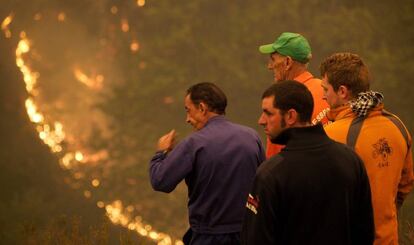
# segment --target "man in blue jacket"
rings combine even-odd
[[[241,227],[245,211],[245,203],[258,165],[265,160],[264,150],[260,138],[253,129],[230,122],[224,117],[227,101],[225,94],[214,83],[200,83],[188,88],[185,100],[185,107],[187,114],[187,121],[197,130],[174,147],[175,131],[173,130],[159,139],[157,151],[150,163],[150,177],[152,186],[155,190],[169,193],[175,189],[176,185],[184,179],[188,187],[188,203],[190,228],[183,238],[184,243],[193,245],[204,244],[218,245],[223,244],[239,244]]]

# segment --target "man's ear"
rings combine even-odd
[[[204,102],[200,102],[198,109],[200,110],[200,112],[204,114],[207,113],[208,109],[208,107]]]
[[[290,56],[286,56],[285,64],[286,70],[292,69],[291,68],[292,66],[294,61],[293,60]]]
[[[346,101],[350,99],[352,96],[351,92],[346,86],[342,85],[340,86],[339,87],[337,93],[340,98],[341,99]]]
[[[296,110],[294,109],[289,109],[285,114],[283,119],[285,120],[286,125],[290,127],[291,126],[295,125],[298,122],[299,118],[298,118],[299,116]]]

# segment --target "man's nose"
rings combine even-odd
[[[267,68],[270,70],[272,70],[274,66],[273,67],[273,62],[271,61],[269,61],[267,65]]]
[[[259,117],[258,122],[258,124],[263,126],[264,124],[265,126],[265,121],[263,115],[263,114]]]

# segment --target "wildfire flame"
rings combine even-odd
[[[103,151],[90,155],[80,151],[70,152],[66,152],[62,144],[65,140],[66,136],[61,122],[55,122],[50,124],[46,122],[45,116],[38,110],[39,106],[35,103],[35,98],[37,94],[36,87],[39,73],[32,71],[30,67],[26,64],[24,57],[29,53],[31,44],[23,31],[20,36],[21,38],[16,49],[16,64],[23,75],[26,88],[29,96],[26,100],[26,110],[29,118],[35,125],[40,138],[50,149],[53,153],[63,152],[60,162],[61,168],[70,169],[79,164],[104,159],[108,157],[107,151]],[[155,231],[150,225],[143,223],[140,216],[131,217],[131,213],[134,209],[129,206],[124,209],[121,200],[116,200],[110,204],[106,204],[102,201],[97,202],[98,208],[105,208],[106,214],[113,223],[120,225],[154,241],[159,245],[184,245],[181,241],[177,240],[173,242],[170,236],[164,233]],[[89,87],[100,88],[103,78],[98,79],[98,75],[95,79],[91,79],[87,76],[79,69],[75,69],[74,74],[77,79]],[[96,177],[91,183],[94,188],[98,188],[101,183]],[[83,194],[87,198],[91,198],[92,194],[91,190],[84,190]],[[82,173],[76,172],[73,178],[78,179],[83,177]],[[7,22],[3,21],[2,28],[3,30],[3,25],[8,26],[3,23],[10,23],[12,16]]]
[[[170,236],[166,234],[157,232],[153,230],[153,229],[150,225],[142,223],[142,219],[139,215],[133,218],[130,216],[128,208],[124,209],[122,202],[119,200],[117,200],[107,205],[106,204],[105,209],[110,220],[115,224],[119,224],[131,230],[135,231],[142,236],[147,237],[157,242],[158,245],[169,245],[173,244],[178,245],[183,245],[182,241],[176,241],[173,243]]]

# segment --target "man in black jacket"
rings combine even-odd
[[[372,244],[374,239],[374,228],[370,189],[368,178],[363,164],[359,157],[349,148],[328,138],[321,125],[311,126],[310,120],[313,108],[312,95],[304,85],[294,81],[284,81],[273,85],[265,91],[262,97],[262,107],[263,111],[258,123],[263,126],[266,134],[274,143],[287,145],[282,152],[265,161],[259,168],[256,174],[253,188],[249,195],[246,205],[248,209],[243,226],[242,237],[242,244],[260,245],[275,244],[340,244]]]

